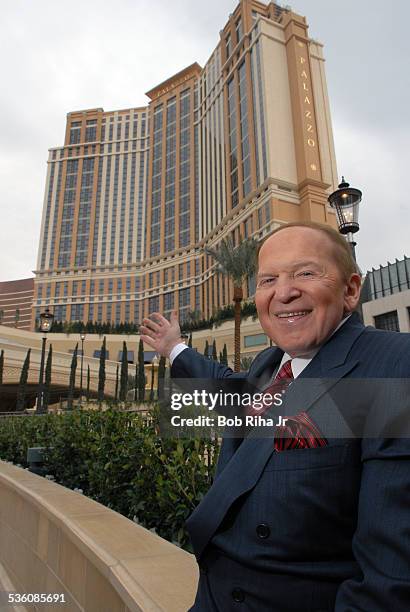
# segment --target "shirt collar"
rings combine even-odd
[[[293,377],[297,378],[301,373],[309,364],[316,354],[317,354],[321,347],[319,347],[303,357],[296,357],[292,358],[286,351],[283,355],[277,371],[279,371],[281,368],[287,361],[292,360],[292,367]],[[348,320],[352,313],[350,313],[344,317],[329,337],[329,338],[333,336],[344,323]]]

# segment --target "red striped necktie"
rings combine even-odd
[[[263,405],[257,407],[251,406],[247,414],[254,416],[257,415],[263,415],[272,405],[271,403],[265,402],[267,396],[273,396],[278,393],[284,393],[294,379],[291,364],[291,360],[287,360],[280,368],[270,386],[263,391],[264,395],[262,398]]]
[[[293,417],[286,417],[284,424],[276,427],[276,431],[274,443],[275,450],[279,451],[295,449],[312,448],[322,447],[327,445],[327,441],[317,427],[304,411]],[[263,393],[273,396],[276,393],[280,392],[284,393],[294,379],[292,369],[291,360],[287,360],[282,366],[277,373],[273,382]],[[265,404],[258,410],[252,407],[250,413],[253,415],[258,414],[263,415],[271,406],[271,404]]]

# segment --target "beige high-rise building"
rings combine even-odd
[[[306,19],[272,3],[266,5],[254,0],[241,0],[221,32],[219,42],[203,69],[196,62],[146,92],[149,100],[147,107],[105,112],[100,108],[68,113],[64,146],[50,149],[40,243],[35,282],[34,317],[48,305],[58,320],[131,321],[138,322],[151,311],[178,309],[183,319],[189,311],[200,311],[205,317],[232,300],[231,282],[218,276],[213,259],[203,253],[203,246],[216,246],[222,238],[231,236],[236,244],[250,235],[260,239],[280,224],[297,220],[315,220],[336,226],[335,217],[327,203],[327,195],[338,186],[322,44],[309,38]],[[250,278],[246,294],[251,297],[255,285]]]

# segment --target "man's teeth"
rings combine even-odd
[[[288,318],[296,316],[301,316],[305,315],[309,313],[309,311],[297,311],[299,312],[281,313],[277,314],[276,316],[280,318]]]

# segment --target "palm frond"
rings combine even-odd
[[[246,278],[255,274],[256,270],[256,261],[258,241],[252,238],[244,240],[235,247],[231,238],[222,239],[217,248],[205,248],[205,252],[216,260],[218,264],[217,271],[231,278],[235,286],[241,287]]]

